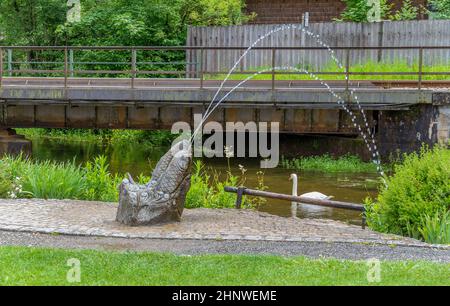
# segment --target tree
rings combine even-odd
[[[418,14],[419,8],[413,5],[411,1],[412,0],[404,0],[403,3],[402,7],[396,13],[391,16],[391,19],[396,21],[407,20],[413,20],[417,18]]]
[[[450,0],[429,0],[430,9],[429,13],[432,18],[435,19],[450,19]]]
[[[66,17],[68,11],[67,0],[0,0],[0,40],[3,44],[20,45],[61,45],[65,44],[96,45],[184,45],[187,25],[229,25],[240,24],[251,18],[243,12],[246,3],[242,0],[231,0],[227,1],[219,0],[81,0],[82,16],[80,22],[68,22]]]
[[[368,0],[342,0],[345,2],[346,6],[345,10],[341,14],[339,21],[364,22],[368,22],[372,11],[374,7],[373,1],[369,2]],[[380,17],[383,21],[383,19],[388,19],[392,6],[387,0],[380,0]]]
[[[53,45],[58,43],[55,35],[55,31],[58,25],[65,22],[67,8],[65,0],[0,0],[0,28],[2,32],[0,34],[0,40],[3,44],[26,45]]]

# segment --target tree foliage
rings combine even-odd
[[[339,21],[362,22],[368,22],[368,17],[371,10],[373,6],[369,4],[368,0],[342,0],[346,5],[345,9],[340,16]],[[380,0],[380,16],[382,20],[388,19],[392,6],[387,0]]]
[[[162,45],[179,45],[184,43],[187,25],[226,25],[239,24],[251,17],[243,14],[244,0],[232,0],[228,1],[216,0],[80,0],[82,9],[80,21],[68,23],[66,17],[68,9],[67,0],[0,0],[0,40],[3,44],[20,45]]]
[[[429,4],[431,8],[431,10],[429,13],[432,18],[437,19],[450,19],[450,0],[429,0]]]
[[[401,8],[391,16],[391,19],[396,21],[407,20],[413,20],[417,18],[419,10],[419,8],[415,6],[414,5],[411,1],[412,0],[404,0]]]

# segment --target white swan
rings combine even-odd
[[[290,178],[288,179],[293,181],[292,191],[292,195],[295,196],[299,195],[298,194],[297,192],[298,186],[298,178],[296,174],[291,174]],[[291,214],[294,219],[297,215],[297,209],[298,203],[296,202],[291,202]]]
[[[300,204],[304,209],[314,212],[327,210],[328,208],[317,205],[313,205],[304,203],[291,202],[291,213],[294,218],[297,214],[298,205]],[[333,196],[328,196],[322,193],[315,191],[311,192],[300,195],[301,197],[305,197],[310,198],[322,200],[328,200],[333,198]],[[297,196],[298,182],[298,178],[296,174],[291,174],[290,178],[293,182],[292,193],[293,196]]]

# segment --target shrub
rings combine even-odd
[[[224,186],[236,186],[241,185],[244,179],[242,175],[240,178],[231,174],[231,170],[227,172],[227,176],[224,181],[220,181],[218,172],[211,176],[205,172],[203,163],[197,160],[194,164],[194,170],[191,179],[191,187],[186,199],[186,208],[197,208],[201,207],[212,208],[235,208],[236,194],[228,193],[224,191]],[[244,198],[243,203],[243,208],[249,208],[253,207],[252,203]]]
[[[422,221],[422,225],[419,229],[419,232],[425,241],[429,243],[438,244],[450,244],[450,210],[442,214],[437,213],[433,216],[425,216]]]
[[[426,239],[425,230],[430,229],[431,219],[442,221],[450,206],[450,150],[443,147],[436,147],[432,149],[423,148],[419,154],[415,153],[405,156],[403,163],[394,166],[394,175],[385,179],[388,185],[381,190],[376,202],[367,205],[367,212],[368,222],[371,227],[378,231],[410,236],[415,238]]]
[[[95,200],[113,202],[118,201],[118,193],[117,188],[120,183],[121,179],[118,175],[112,175],[109,171],[109,166],[105,156],[99,156],[94,159],[94,162],[87,162],[83,170],[86,184],[86,189],[83,198],[87,200]]]

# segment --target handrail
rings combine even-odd
[[[206,67],[205,60],[209,54],[205,51],[227,51],[246,50],[248,47],[232,46],[113,46],[6,46],[0,45],[0,88],[5,80],[5,72],[7,76],[42,75],[55,77],[59,76],[64,78],[64,89],[71,85],[69,80],[79,76],[91,76],[108,75],[129,80],[131,89],[135,89],[136,79],[153,75],[171,77],[181,77],[185,75],[188,79],[198,80],[200,89],[204,89],[204,85],[208,75],[226,75],[229,71],[212,71]],[[340,50],[344,51],[344,71],[309,71],[316,75],[325,75],[341,76],[347,95],[344,96],[349,99],[350,82],[360,81],[357,76],[380,76],[372,81],[376,82],[387,81],[383,76],[410,76],[417,84],[415,88],[422,91],[427,81],[425,76],[450,76],[450,71],[442,71],[436,72],[424,71],[424,52],[428,50],[450,50],[450,46],[369,46],[356,47],[350,46],[329,47],[336,51]],[[362,50],[418,50],[418,71],[378,72],[362,72],[352,71],[351,60],[352,52]],[[270,86],[266,89],[277,90],[277,75],[300,75],[304,72],[294,71],[281,71],[276,69],[277,61],[282,57],[281,50],[299,51],[304,50],[328,50],[328,47],[308,47],[304,46],[288,47],[271,47],[257,46],[252,50],[266,50],[271,51],[270,68],[261,74],[270,76]],[[74,51],[120,51],[127,52],[129,57],[118,61],[78,61],[74,59]],[[171,58],[166,62],[159,59],[154,62],[146,58],[138,58],[138,52],[144,51],[199,51],[195,54],[195,59],[180,60]],[[26,61],[13,59],[13,51],[54,51],[63,53],[42,61]],[[254,69],[238,69],[232,74],[251,75],[258,72]],[[116,67],[91,67],[87,65],[116,65]],[[3,61],[4,53],[8,54],[7,59]],[[89,67],[79,67],[84,64]],[[177,57],[182,58],[182,53]],[[43,65],[54,65],[49,67]]]

